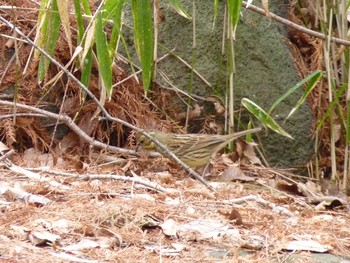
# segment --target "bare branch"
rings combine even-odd
[[[311,30],[305,27],[299,25],[281,17],[269,11],[268,16],[269,17],[278,22],[302,32],[321,39],[325,40],[326,36],[323,34],[319,32]],[[247,2],[243,0],[242,5],[246,8],[255,12],[262,15],[267,16],[265,10],[260,8],[253,5],[249,5],[247,8]],[[331,37],[331,41],[335,43],[347,46],[350,46],[350,41],[347,40],[334,37]]]

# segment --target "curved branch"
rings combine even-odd
[[[29,113],[29,116],[34,117],[41,117],[43,116],[58,120],[59,121],[66,124],[66,125],[80,137],[87,142],[96,148],[101,149],[110,150],[108,151],[115,152],[125,154],[136,155],[140,154],[135,151],[108,145],[99,141],[95,140],[84,132],[79,126],[75,124],[73,120],[69,116],[62,114],[58,114],[54,113],[41,109],[19,103],[10,102],[8,101],[0,100],[0,105],[4,105],[14,107],[16,104],[16,107],[24,109],[30,111],[38,113],[34,115]],[[153,157],[160,157],[161,155],[155,152],[149,153]],[[24,113],[20,113],[16,115],[24,115]],[[9,114],[8,117],[12,117]]]
[[[304,27],[292,22],[277,15],[271,12],[269,12],[269,17],[278,22],[302,32],[321,39],[323,40],[327,39],[325,35],[321,33]],[[265,16],[267,16],[267,15],[264,9],[257,7],[253,5],[249,5],[247,8],[247,2],[243,1],[242,5],[248,9]],[[350,46],[350,41],[334,37],[331,37],[331,41],[335,43],[347,46]]]

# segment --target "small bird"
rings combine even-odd
[[[166,133],[158,131],[149,131],[148,133],[164,145],[182,161],[189,166],[193,168],[206,165],[214,154],[215,154],[229,143],[237,138],[248,134],[257,132],[261,130],[261,128],[256,128],[226,135],[195,134],[182,134]],[[137,135],[137,145],[146,150],[155,150],[165,155],[164,151],[157,146],[153,141],[143,135]]]

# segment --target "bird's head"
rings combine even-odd
[[[136,141],[137,149],[140,147],[146,150],[155,150],[156,148],[154,142],[142,134],[138,134],[136,137]],[[155,136],[155,133],[151,131],[147,133],[153,137]]]

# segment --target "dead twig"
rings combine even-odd
[[[293,217],[294,216],[292,212],[291,212],[287,209],[283,207],[267,201],[260,197],[255,195],[250,195],[244,197],[227,200],[224,201],[224,203],[233,204],[238,204],[245,203],[248,201],[255,201],[261,205],[269,207],[273,212],[284,215],[289,217]]]
[[[54,187],[58,188],[61,190],[68,190],[71,188],[57,182],[44,177],[41,175],[37,173],[32,172],[14,164],[9,160],[8,159],[3,162],[7,168],[14,172],[18,174],[21,174],[33,180],[41,182],[46,182],[50,185]]]
[[[27,203],[31,203],[43,205],[47,205],[53,202],[52,201],[52,200],[40,195],[37,195],[29,193],[24,190],[17,184],[15,187],[7,186],[2,185],[2,188],[5,188],[4,194],[9,194],[13,196],[15,198],[19,200],[23,201]]]
[[[309,29],[294,23],[289,20],[283,18],[271,12],[267,14],[264,9],[255,6],[250,4],[249,7],[246,1],[242,1],[242,5],[248,9],[253,11],[257,13],[268,17],[278,22],[302,32],[321,39],[326,41],[326,35],[322,33],[315,31]],[[347,40],[334,37],[331,37],[331,41],[335,43],[347,46],[350,46],[350,41]]]
[[[170,193],[177,193],[178,191],[174,189],[165,188],[158,184],[150,181],[144,178],[142,178],[133,173],[134,177],[106,174],[86,174],[82,175],[78,174],[65,172],[61,171],[54,171],[46,169],[41,169],[35,168],[35,172],[36,171],[40,170],[42,172],[55,175],[57,176],[61,176],[78,179],[83,180],[115,180],[131,182],[145,186],[151,189],[159,192]]]
[[[68,115],[62,114],[57,114],[41,109],[36,108],[32,106],[25,105],[20,103],[16,103],[16,107],[31,111],[32,111],[45,116],[51,118],[58,120],[65,124],[81,138],[87,142],[94,147],[100,149],[105,149],[114,152],[125,154],[135,155],[139,155],[136,151],[130,150],[109,145],[98,141],[89,136],[77,125],[74,122]],[[0,105],[5,105],[13,107],[15,103],[7,101],[0,100]],[[150,153],[150,156],[155,157],[159,157],[162,156],[158,153]]]

